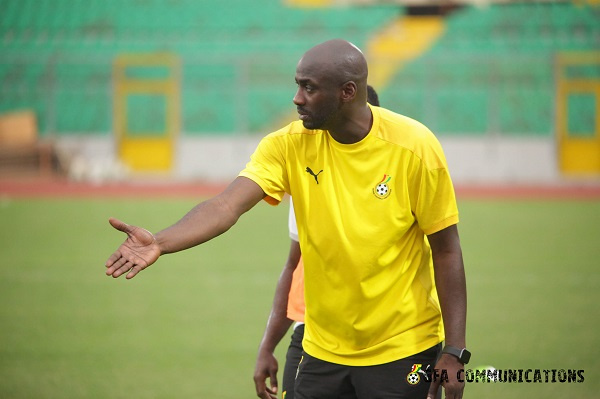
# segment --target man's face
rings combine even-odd
[[[317,69],[304,67],[301,61],[298,65],[295,78],[298,88],[293,100],[305,128],[310,129],[329,129],[336,116],[341,104],[339,96],[340,88],[324,77],[322,73],[318,73]]]

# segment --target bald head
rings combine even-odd
[[[305,128],[327,130],[338,141],[342,143],[356,142],[368,133],[371,121],[371,112],[367,104],[367,62],[362,52],[354,45],[344,40],[335,39],[325,42],[313,47],[305,53],[298,63],[295,78],[298,88],[293,100]]]
[[[304,55],[299,62],[298,67],[307,73],[311,74],[337,85],[350,81],[354,81],[359,86],[364,86],[365,92],[368,72],[367,62],[361,50],[351,43],[341,39],[334,39],[319,44],[308,50]]]

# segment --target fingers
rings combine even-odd
[[[266,382],[267,375],[265,374],[258,373],[254,375],[254,380],[257,396],[262,399],[277,399],[277,378],[271,372],[269,377],[271,382],[271,388],[267,387]]]
[[[258,375],[255,375],[254,379],[256,391],[257,396],[262,399],[270,399],[269,397],[269,393],[267,392],[266,381],[265,379]]]
[[[274,390],[267,388],[268,399],[277,399],[277,395],[276,386]]]
[[[130,279],[134,277],[145,268],[140,265],[136,265],[132,267],[129,272],[126,276],[126,279]]]
[[[107,268],[106,273],[107,275],[111,275],[117,270],[123,266],[127,260],[125,259],[119,251],[117,251],[111,255],[107,261],[105,265]]]
[[[276,398],[278,389],[277,372],[276,370],[270,372],[270,382],[271,388],[272,389],[268,390],[271,395]]]
[[[135,264],[132,262],[123,258],[121,258],[111,267],[107,269],[106,274],[108,275],[112,275],[112,277],[116,278],[128,272],[134,268]]]
[[[265,389],[259,392],[257,392],[257,396],[262,399],[277,399],[277,395],[276,391],[274,391],[267,387],[265,387]]]
[[[118,259],[114,261],[111,265],[107,265],[106,275],[116,278],[126,273],[127,273],[126,278],[130,279],[136,276],[140,272],[145,269],[145,265],[141,264],[137,264],[133,261],[127,259],[123,257],[119,257]],[[115,252],[111,258],[117,256]]]
[[[153,234],[145,229],[129,225],[115,218],[109,218],[109,223],[116,229],[127,234],[126,240],[108,259],[105,264],[106,268],[106,274],[115,278],[125,274],[127,279],[133,278],[141,271],[156,261],[160,254],[160,249]]]
[[[111,217],[110,219],[109,217],[109,223],[116,229],[125,233],[129,233],[131,229],[131,227],[127,224],[115,218]]]
[[[448,399],[462,399],[463,397],[463,387],[459,384],[458,386],[451,384],[446,384],[444,388],[445,388],[445,397]]]
[[[156,241],[155,236],[149,231],[143,228],[135,226],[129,225],[115,218],[109,218],[109,223],[116,229],[127,234],[130,239],[143,245],[150,245]]]
[[[430,385],[430,387],[427,395],[427,399],[436,399],[438,391],[440,387],[440,380],[434,378]]]
[[[441,379],[435,379],[431,382],[427,397],[427,399],[434,399],[438,398],[438,392],[443,385],[445,392],[445,399],[463,399],[463,393],[464,385],[458,382],[447,382],[441,383]],[[441,392],[439,397],[441,398]]]
[[[121,251],[116,251],[109,257],[105,264],[106,267],[109,268],[112,266],[121,259],[122,259],[122,254],[119,252]]]

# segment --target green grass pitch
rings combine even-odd
[[[256,351],[268,315],[277,278],[288,253],[287,204],[274,208],[263,203],[245,215],[228,233],[193,250],[166,256],[132,281],[104,276],[104,261],[124,238],[106,222],[111,215],[156,231],[174,222],[196,203],[189,199],[102,200],[98,199],[13,200],[6,198],[0,200],[0,398],[214,398],[231,399],[255,397],[252,376]],[[469,305],[467,343],[473,354],[471,366],[490,365],[500,369],[584,369],[584,383],[471,383],[466,386],[465,397],[528,398],[598,397],[600,368],[597,349],[600,345],[598,306],[600,299],[600,203],[591,201],[538,201],[460,200],[461,220],[459,226],[467,273]],[[277,351],[282,369],[287,338]]]

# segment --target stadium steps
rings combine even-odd
[[[369,40],[366,51],[369,62],[369,83],[379,91],[388,85],[393,76],[402,66],[424,54],[444,32],[444,18],[432,16],[402,16],[375,34],[373,38]]]
[[[294,7],[327,7],[331,5],[333,1],[331,0],[286,0],[286,2],[289,6]]]

